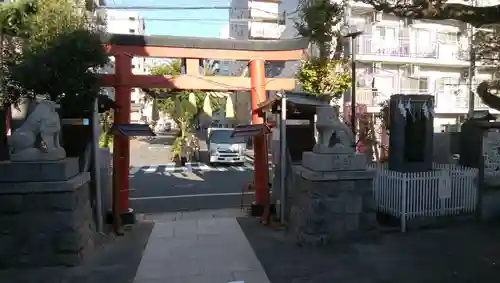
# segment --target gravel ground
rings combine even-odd
[[[446,228],[412,231],[402,234],[398,232],[384,233],[377,240],[350,245],[342,245],[319,249],[305,248],[299,247],[281,231],[262,226],[256,219],[242,218],[238,221],[272,283],[416,283],[480,283],[498,282],[500,277],[500,225],[472,224],[468,223]]]
[[[66,267],[32,268],[18,269],[0,270],[0,282],[3,283],[133,283],[136,272],[142,258],[142,254],[152,230],[153,226],[153,222],[140,222],[127,231],[124,236],[115,237],[113,236],[109,237],[101,247],[93,251],[91,255],[85,263],[77,267]]]

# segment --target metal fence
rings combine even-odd
[[[374,197],[380,212],[383,212],[400,219],[402,232],[406,231],[408,220],[424,217],[436,217],[456,215],[464,213],[471,213],[475,211],[477,203],[477,187],[476,182],[478,171],[477,169],[449,164],[434,164],[434,171],[422,172],[403,173],[389,170],[386,165],[377,165],[371,166],[377,171],[377,175],[374,181]]]

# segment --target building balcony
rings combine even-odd
[[[375,91],[369,88],[357,88],[356,93],[356,103],[367,105],[369,112],[380,112],[380,104],[389,99],[392,94],[429,94],[434,96],[435,102],[435,113],[440,114],[466,114],[468,111],[468,104],[469,98],[465,91],[436,91],[432,92],[415,89],[402,89],[398,91],[390,92]],[[478,96],[475,96],[474,103],[476,110],[488,110],[493,114],[497,114],[500,112],[488,108],[481,100]]]
[[[380,37],[376,38],[368,35],[358,37],[356,49],[358,61],[365,61],[369,62],[373,61],[401,63],[412,63],[422,65],[431,65],[454,66],[460,67],[468,65],[467,59],[468,55],[467,50],[461,49],[458,43],[451,43],[421,41],[408,39],[388,39]]]
[[[256,22],[251,22],[249,28],[249,38],[252,39],[279,39],[286,26],[282,25],[277,24],[279,23]]]

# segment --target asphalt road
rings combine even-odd
[[[175,166],[171,160],[171,146],[175,133],[158,136],[155,140],[149,142],[136,140],[131,142],[131,166],[129,175],[131,188],[130,197],[130,206],[138,213],[154,213],[184,210],[215,209],[235,207],[240,207],[243,196],[244,205],[249,203],[254,199],[252,194],[242,195],[242,188],[253,179],[253,166],[250,159],[243,166],[226,166],[222,165],[208,166],[205,144],[201,144],[202,158],[204,162],[188,164],[184,167]]]

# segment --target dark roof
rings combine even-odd
[[[309,41],[305,38],[284,39],[276,40],[245,40],[225,39],[209,38],[189,37],[167,36],[150,36],[123,34],[112,34],[106,33],[101,36],[102,43],[107,44],[135,46],[159,46],[185,48],[213,49],[236,50],[265,51],[296,50],[308,48]]]
[[[287,100],[287,105],[291,105],[297,107],[302,107],[315,108],[318,106],[330,105],[326,102],[322,101],[316,96],[309,93],[299,92],[285,92]],[[271,96],[266,100],[258,104],[256,111],[262,112],[271,110],[273,106],[281,101],[282,97],[281,93],[278,93]]]

